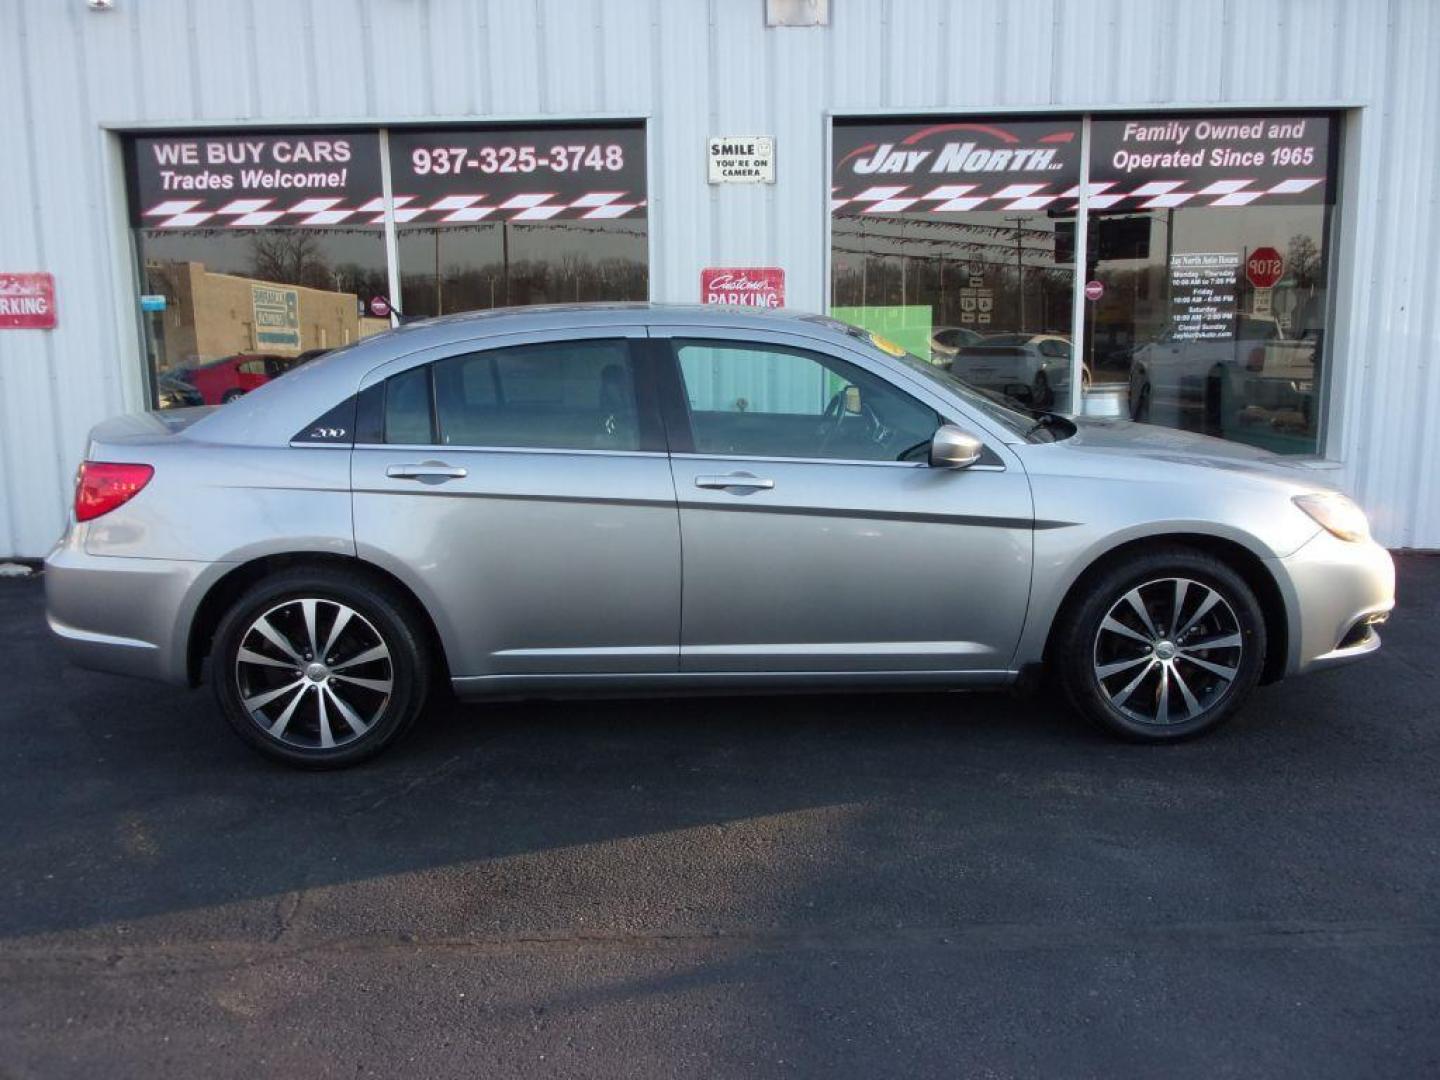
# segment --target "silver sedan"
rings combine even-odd
[[[240,737],[268,756],[308,767],[347,765],[380,751],[414,722],[438,679],[465,698],[891,687],[997,688],[1050,668],[1078,711],[1130,739],[1168,742],[1212,729],[1234,713],[1255,685],[1366,656],[1393,601],[1393,564],[1352,502],[1318,483],[1315,470],[1251,448],[1144,425],[1020,412],[870,334],[818,316],[718,308],[621,305],[512,310],[417,323],[330,353],[223,407],[126,416],[95,428],[77,482],[73,520],[47,561],[48,624],[78,664],[194,686],[208,673],[221,710]]]

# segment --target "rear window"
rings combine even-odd
[[[589,339],[513,346],[457,356],[434,363],[435,399],[440,442],[447,445],[558,449],[636,450],[640,448],[639,415],[629,345],[624,339]]]

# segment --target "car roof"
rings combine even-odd
[[[489,309],[404,322],[395,333],[462,339],[480,334],[505,334],[557,328],[605,325],[712,325],[717,323],[742,328],[796,331],[805,327],[844,332],[844,324],[825,316],[784,308],[649,302],[611,302],[603,303],[572,303]]]
[[[611,302],[607,303],[573,303],[490,309],[409,321],[388,332],[364,338],[351,349],[336,350],[311,362],[364,363],[381,352],[396,357],[425,349],[488,337],[555,330],[588,329],[618,326],[696,327],[783,332],[838,342],[866,336],[866,332],[827,316],[784,308],[765,309],[743,306],[640,302]]]

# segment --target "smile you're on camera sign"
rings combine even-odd
[[[774,139],[769,136],[712,136],[708,143],[708,179],[710,184],[735,183],[774,183]]]

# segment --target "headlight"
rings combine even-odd
[[[1322,527],[1335,536],[1345,541],[1359,542],[1370,538],[1368,522],[1364,513],[1351,499],[1339,493],[1318,493],[1296,496],[1293,501],[1297,506]]]

